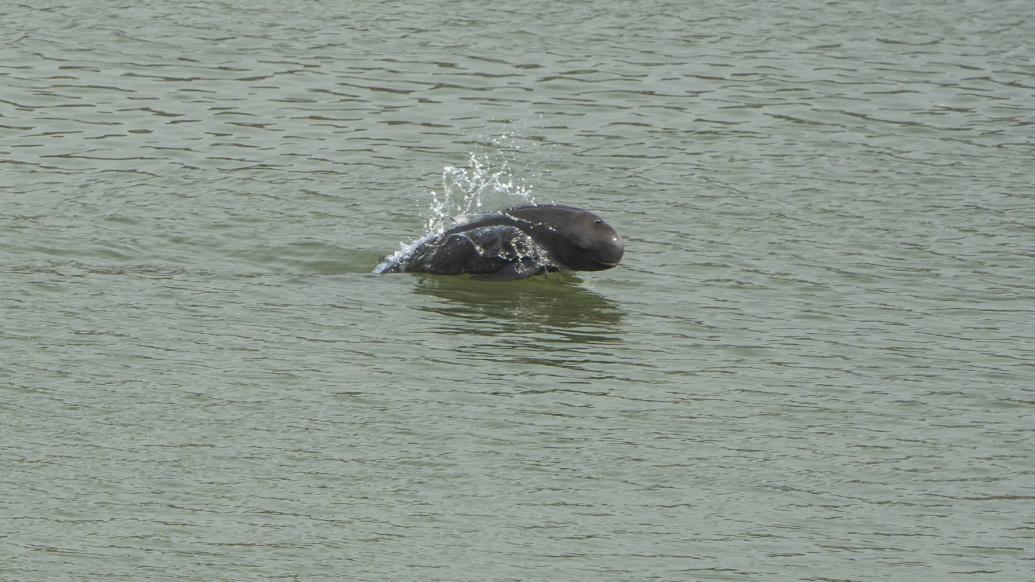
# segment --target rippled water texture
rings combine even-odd
[[[64,580],[1031,580],[1035,565],[1035,192],[1035,23],[1030,2],[516,2],[72,2],[5,3],[0,12],[0,557],[0,580]],[[371,274],[380,259],[427,230],[457,168],[474,173],[472,160],[502,177],[506,192],[591,209],[617,228],[627,242],[624,263],[615,270],[500,284],[445,277]]]

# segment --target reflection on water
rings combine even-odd
[[[485,282],[462,276],[419,275],[418,292],[434,297],[435,301],[420,309],[462,320],[473,325],[445,327],[439,331],[448,334],[471,334],[494,335],[515,332],[548,334],[558,340],[582,343],[615,343],[620,341],[624,313],[617,303],[597,293],[584,288],[577,277],[563,272],[516,282]],[[491,325],[479,325],[485,321]]]

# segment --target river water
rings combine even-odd
[[[0,580],[1033,580],[1035,568],[1035,23],[1029,1],[725,3],[713,1],[573,2],[94,2],[4,3],[0,32]],[[486,201],[517,194],[590,209],[607,219],[627,240],[624,263],[615,270],[504,283],[372,271],[380,259],[422,234],[443,197],[471,201],[479,188]]]

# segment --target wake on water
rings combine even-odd
[[[469,222],[476,216],[522,205],[536,204],[531,192],[531,187],[527,187],[511,176],[507,162],[502,163],[498,169],[493,169],[490,162],[472,153],[466,166],[446,166],[443,171],[441,191],[432,190],[424,233],[414,241],[400,244],[400,249],[380,262],[372,272],[382,273],[409,256],[424,243],[449,229]]]

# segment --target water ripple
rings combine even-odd
[[[602,579],[960,578],[1015,580],[1029,576],[1031,486],[1033,230],[1031,23],[1026,2],[767,6],[672,2],[491,5],[424,0],[405,4],[248,3],[14,4],[0,22],[0,167],[5,205],[0,221],[0,375],[5,392],[2,544],[16,579],[292,577],[310,579]],[[540,201],[584,205],[608,217],[628,241],[625,264],[606,273],[495,286],[448,278],[371,275],[375,263],[428,222],[429,191],[472,156],[505,166]]]

